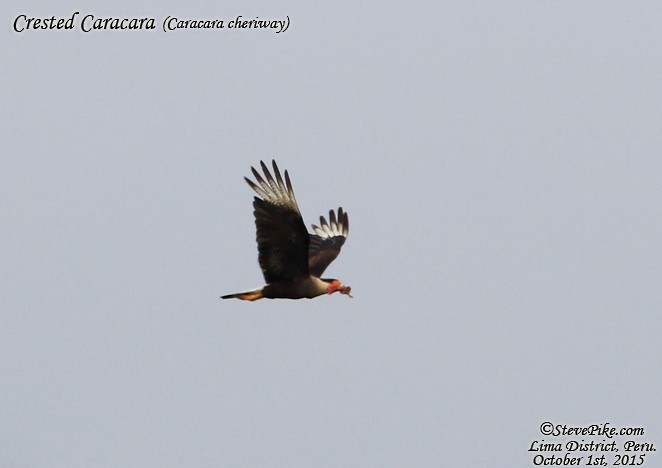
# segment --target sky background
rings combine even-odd
[[[0,5],[2,75],[0,124],[0,467],[246,467],[532,467],[531,441],[565,442],[571,438],[541,436],[542,421],[576,426],[605,423],[646,428],[644,436],[615,438],[662,443],[662,317],[662,84],[662,5],[658,2],[326,2],[80,2],[12,1]],[[273,158],[289,172],[307,225],[340,205],[349,212],[351,231],[342,253],[326,272],[352,286],[353,299],[337,295],[297,301],[221,301],[218,296],[260,286],[250,188],[243,181],[252,166]],[[158,28],[167,15],[191,19],[291,18],[285,33],[261,30],[105,31],[12,31],[16,15],[69,17],[76,11],[101,17],[154,17]],[[657,466],[662,455],[651,451],[644,466]]]

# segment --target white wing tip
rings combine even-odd
[[[330,238],[338,236],[347,237],[348,235],[348,227],[344,225],[342,217],[338,220],[335,213],[332,209],[329,213],[330,223],[322,216],[320,216],[320,226],[312,224],[312,228],[315,234],[322,238]],[[339,208],[339,214],[343,213]]]

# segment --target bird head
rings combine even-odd
[[[340,292],[342,294],[347,295],[351,298],[354,297],[350,294],[351,290],[351,287],[342,284],[339,280],[335,279],[328,280],[324,280],[328,283],[327,290],[327,294],[332,294],[336,292]]]

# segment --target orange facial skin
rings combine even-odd
[[[327,288],[327,293],[332,294],[336,292],[340,292],[341,294],[348,295],[348,297],[353,298],[353,297],[350,293],[352,287],[344,285],[338,280],[333,280]]]

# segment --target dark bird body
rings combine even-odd
[[[340,207],[336,214],[333,210],[329,211],[329,223],[324,217],[320,217],[320,226],[313,225],[314,234],[308,233],[299,210],[287,170],[284,181],[276,164],[272,161],[274,175],[272,175],[266,165],[261,161],[264,178],[255,168],[251,167],[256,183],[249,179],[244,178],[259,197],[255,197],[253,202],[258,250],[258,259],[266,284],[262,289],[222,296],[223,299],[234,298],[251,301],[263,298],[286,298],[290,299],[313,298],[323,294],[331,294],[338,291],[344,294],[350,295],[351,288],[334,279],[320,278],[327,267],[338,255],[348,235],[349,224],[347,214]]]

